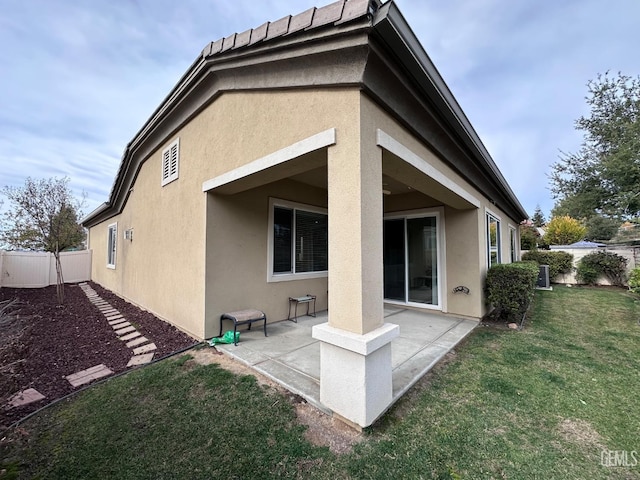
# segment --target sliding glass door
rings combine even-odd
[[[439,295],[439,274],[438,215],[424,215],[426,216],[384,219],[384,293],[385,299],[403,303],[436,306],[440,306]]]

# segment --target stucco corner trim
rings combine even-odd
[[[249,163],[218,176],[203,182],[202,191],[206,192],[275,166],[286,162],[308,153],[336,144],[336,129],[332,128],[309,137]]]
[[[445,175],[407,147],[387,133],[380,129],[377,129],[376,139],[377,145],[392,153],[408,163],[426,175],[432,178],[445,187],[477,208],[481,207],[481,201],[450,178]]]
[[[331,326],[327,323],[317,325],[312,328],[312,337],[323,342],[357,353],[364,356],[367,356],[386,345],[399,335],[399,326],[391,323],[386,323],[374,330],[363,335],[361,335]]]

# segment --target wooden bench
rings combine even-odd
[[[233,321],[234,327],[234,345],[237,346],[236,333],[238,325],[248,325],[248,330],[251,330],[251,326],[253,322],[260,321],[264,321],[264,335],[267,336],[267,317],[263,311],[252,309],[238,311],[225,313],[221,315],[220,322],[220,332],[219,337],[222,337],[223,324],[223,320],[229,320]]]
[[[307,295],[300,297],[289,297],[289,302],[288,317],[287,319],[296,323],[297,323],[297,308],[299,304],[303,303],[307,303],[307,310],[306,315],[316,317],[316,295],[307,294]],[[294,311],[294,318],[291,318],[291,307],[293,304],[295,308]],[[313,314],[310,314],[309,308],[311,303],[313,303]]]

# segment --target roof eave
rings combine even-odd
[[[499,186],[505,193],[515,210],[525,219],[528,215],[497,166],[434,64],[422,46],[415,34],[394,2],[390,1],[384,4],[376,13],[373,20],[374,31],[388,44],[393,44],[401,41],[403,48],[393,50],[401,63],[414,77],[419,85],[423,86],[425,92],[438,106],[441,112],[458,131],[467,144],[476,154],[477,159],[481,161],[483,167],[495,180]]]

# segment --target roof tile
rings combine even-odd
[[[290,15],[282,18],[274,22],[269,23],[267,35],[266,40],[286,34],[288,30],[289,24],[291,17]]]
[[[224,52],[233,48],[237,34],[235,33],[231,35],[225,38],[224,37],[222,49],[221,51]]]
[[[314,28],[328,24],[333,23],[341,19],[342,14],[345,4],[345,0],[340,0],[338,1],[323,7],[316,9],[315,15],[313,17],[313,22],[309,28]]]
[[[239,48],[245,46],[249,44],[251,38],[251,34],[252,30],[250,29],[236,35],[236,38],[234,48]]]
[[[256,28],[252,29],[251,38],[249,44],[250,46],[266,38],[269,22],[266,22],[260,26]]]
[[[304,29],[311,25],[316,8],[313,7],[305,11],[292,17],[289,24],[288,35]]]
[[[368,13],[369,5],[371,0],[348,0],[345,5],[342,14],[342,18],[335,24],[338,25],[353,20],[362,16]]]

